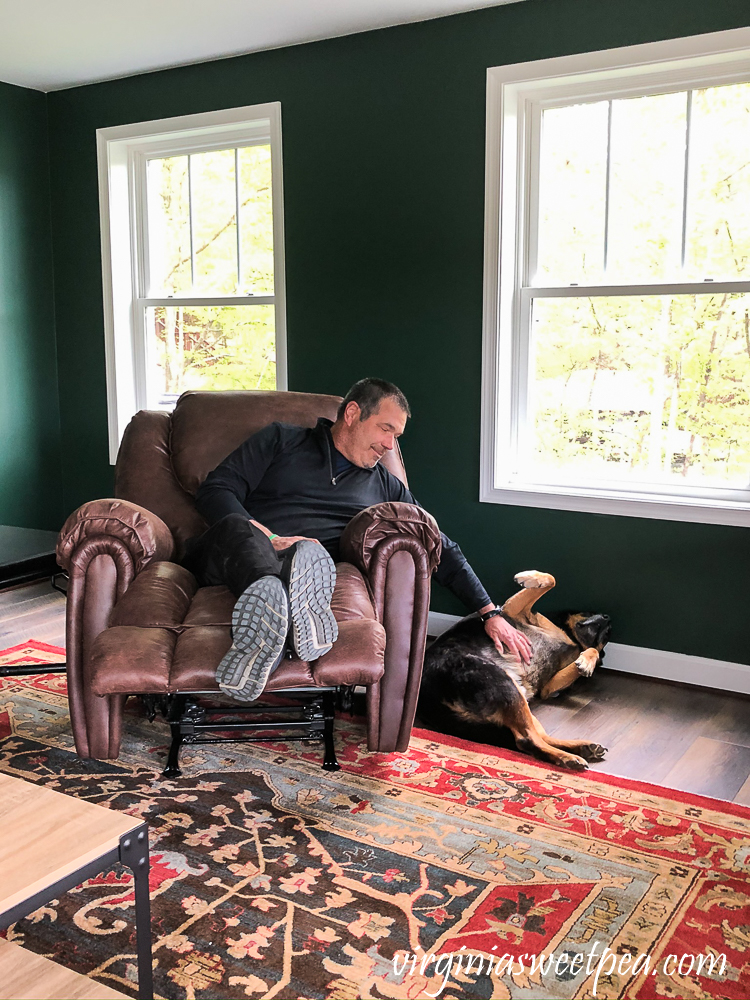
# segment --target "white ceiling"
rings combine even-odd
[[[0,0],[0,80],[25,87],[48,91],[165,68],[431,18],[520,0]]]

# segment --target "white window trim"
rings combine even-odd
[[[147,248],[139,224],[145,217],[144,157],[156,150],[168,156],[195,150],[270,142],[273,185],[272,200],[274,247],[274,296],[201,297],[179,301],[202,305],[250,305],[275,304],[276,388],[287,389],[286,312],[281,130],[281,104],[277,102],[100,129],[97,135],[109,445],[110,462],[114,464],[125,427],[135,413],[146,406],[145,335],[136,303],[147,282]],[[169,300],[140,297],[140,305],[162,305]]]
[[[523,359],[517,332],[521,310],[530,308],[530,295],[518,292],[533,249],[526,245],[523,214],[529,191],[528,148],[537,139],[528,123],[533,116],[519,114],[526,102],[543,100],[555,87],[551,105],[581,95],[643,93],[644,82],[656,92],[680,89],[750,78],[750,27],[711,34],[487,69],[485,227],[480,502],[729,525],[750,525],[750,496],[740,500],[740,491],[715,490],[715,497],[664,494],[649,485],[640,493],[610,482],[594,486],[524,484],[515,480],[513,471],[519,393],[523,390]],[[696,293],[695,284],[667,283],[642,287],[643,293]],[[617,294],[618,285],[554,289],[558,294]],[[747,291],[748,282],[714,282],[706,290]],[[643,67],[660,62],[649,74]]]

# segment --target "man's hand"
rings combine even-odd
[[[484,624],[485,631],[492,640],[500,653],[505,653],[504,646],[520,660],[526,663],[530,662],[532,650],[530,642],[524,634],[513,627],[500,614],[488,619]]]
[[[321,544],[318,539],[313,539],[302,536],[277,536],[271,540],[271,544],[276,551],[282,551],[294,544],[303,540],[308,540]]]

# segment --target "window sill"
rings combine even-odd
[[[629,492],[623,489],[600,489],[512,484],[498,487],[483,484],[480,493],[480,502],[612,515],[748,527],[750,523],[750,502],[680,498],[655,494]]]

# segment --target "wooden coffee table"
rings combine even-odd
[[[0,938],[0,1000],[129,1000],[126,995],[5,940]]]
[[[0,929],[4,929],[59,895],[120,862],[133,870],[134,875],[135,909],[139,996],[145,1000],[153,997],[149,883],[148,825],[127,815],[0,773]]]

